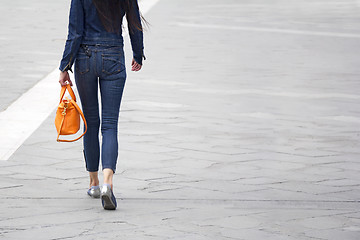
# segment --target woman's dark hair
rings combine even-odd
[[[140,20],[136,13],[139,8],[137,0],[92,0],[96,8],[101,21],[107,31],[115,33],[120,33],[121,28],[122,16],[121,12],[124,11],[129,25],[129,31],[134,32],[132,31],[136,30],[144,31],[141,23],[142,20],[147,26],[148,23],[140,13]]]

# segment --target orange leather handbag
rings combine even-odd
[[[85,135],[87,129],[87,125],[86,120],[83,113],[80,108],[77,104],[75,95],[70,85],[62,86],[60,94],[60,102],[56,112],[55,125],[58,133],[57,140],[59,142],[73,142],[78,140]],[[71,140],[67,140],[59,139],[60,135],[70,135],[75,134],[79,131],[80,127],[80,115],[84,122],[85,129],[82,135],[75,139]],[[71,99],[67,98],[67,96],[64,100],[64,96],[67,89],[70,94]]]

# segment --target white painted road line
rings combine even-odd
[[[46,77],[25,93],[13,103],[4,111],[0,113],[0,130],[1,134],[0,141],[0,160],[7,160],[17,149],[42,123],[56,107],[58,103],[60,90],[57,80],[59,76],[59,70],[56,69]]]
[[[354,33],[329,32],[319,31],[315,31],[297,30],[291,29],[269,28],[248,27],[234,26],[221,25],[213,24],[215,25],[205,24],[183,23],[176,23],[177,26],[185,27],[200,28],[214,29],[227,30],[251,31],[256,32],[265,32],[274,33],[293,34],[302,35],[323,36],[337,37],[346,38],[360,38],[360,34]]]
[[[8,160],[11,156],[38,127],[42,124],[44,120],[48,118],[50,113],[54,111],[57,106],[59,99],[60,88],[58,83],[59,71],[57,68],[55,70],[25,93],[8,107],[5,111],[0,112],[0,160]],[[140,8],[143,14],[145,14],[160,0],[144,0],[139,2]],[[56,131],[54,125],[54,136]],[[54,143],[56,140],[54,137]]]

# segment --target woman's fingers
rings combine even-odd
[[[133,66],[132,64],[132,71],[139,71],[141,68],[143,66],[135,62]]]
[[[132,67],[132,71],[139,71],[141,69],[141,65],[139,66],[140,65],[135,65]]]
[[[65,85],[70,84],[71,86],[73,85],[71,79],[70,81],[70,77],[68,73],[69,72],[60,72],[59,82],[61,86],[67,86]]]
[[[67,86],[65,85],[70,84],[72,86],[73,85],[71,80],[59,80],[60,85],[63,86]]]
[[[141,69],[142,65],[138,63],[133,59],[132,60],[132,65],[131,63],[132,69],[132,71],[139,71]]]

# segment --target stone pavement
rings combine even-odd
[[[87,198],[86,191],[88,180],[83,164],[81,142],[69,144],[55,142],[56,134],[53,124],[54,112],[43,124],[18,150],[9,161],[0,162],[0,239],[136,239],[173,240],[177,239],[204,240],[240,239],[249,240],[267,239],[284,240],[306,239],[355,240],[360,238],[360,144],[359,45],[360,31],[359,2],[354,0],[303,1],[275,0],[225,0],[220,2],[213,0],[161,0],[146,16],[153,26],[146,34],[146,59],[142,73],[129,73],[121,109],[119,128],[119,163],[114,185],[118,203],[117,211],[104,211],[99,201]]]
[[[56,67],[62,54],[67,29],[69,0],[48,1],[44,0],[33,0],[29,1],[21,0],[13,0],[1,5],[0,10],[0,50],[1,54],[0,65],[0,75],[1,79],[0,92],[0,111],[2,111]]]

